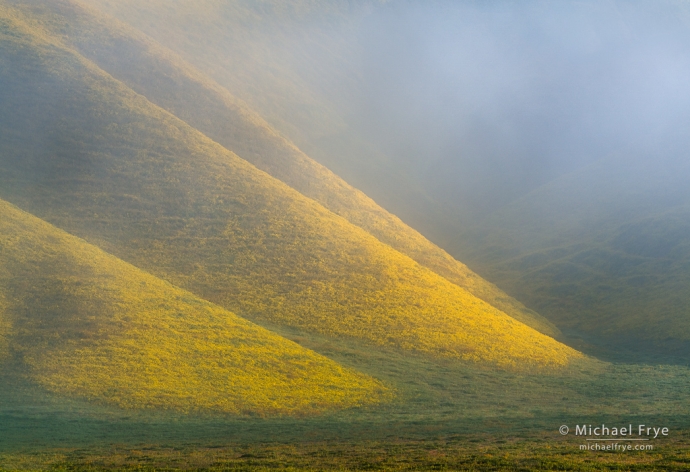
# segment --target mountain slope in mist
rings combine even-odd
[[[1,108],[14,110],[12,116],[3,115],[0,145],[0,191],[5,199],[145,270],[243,316],[307,329],[333,336],[347,336],[437,356],[481,361],[513,368],[564,366],[582,355],[519,322],[386,245],[369,234],[253,166],[142,97],[51,37],[3,10],[5,27],[0,46],[3,88],[0,92]]]
[[[688,14],[684,1],[662,0],[652,3],[585,0],[556,2],[490,2],[435,0],[426,2],[331,1],[175,1],[93,0],[90,4],[112,14],[169,47],[261,113],[265,119],[310,155],[442,246],[468,224],[546,182],[606,155],[633,140],[644,140],[682,117],[687,124]]]
[[[255,113],[224,89],[194,70],[179,59],[141,34],[112,18],[102,18],[97,12],[71,2],[35,1],[28,5],[21,5],[29,17],[51,31],[107,72],[156,104],[180,118],[229,150],[370,233],[378,239],[518,320],[549,336],[559,336],[558,330],[546,320],[471,271],[421,235],[324,167],[311,159],[273,129]]]
[[[626,348],[634,351],[687,357],[690,347],[690,199],[686,177],[690,173],[685,146],[675,147],[659,143],[654,151],[621,153],[551,182],[498,212],[458,240],[458,252],[504,288],[553,320],[568,334],[581,337],[595,344]]]
[[[187,411],[199,410],[252,415],[310,414],[377,402],[389,396],[382,384],[369,377],[343,368],[334,362],[238,317],[223,309],[158,279],[0,200],[0,299],[4,300],[0,313],[6,337],[6,364],[50,390],[60,394],[87,398],[127,408],[160,408]]]
[[[438,234],[441,226],[451,231],[457,227],[444,218],[437,205],[420,185],[415,174],[410,175],[401,167],[396,155],[391,155],[359,128],[363,121],[355,114],[363,85],[357,37],[362,23],[371,13],[387,4],[379,0],[305,2],[300,0],[255,2],[246,0],[220,1],[213,0],[164,2],[155,0],[146,2],[95,0],[87,4],[116,17],[174,51],[199,70],[248,104],[276,129],[310,157],[328,168],[426,236]]]

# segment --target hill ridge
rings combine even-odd
[[[557,337],[561,334],[554,325],[475,273],[399,219],[382,208],[362,192],[349,185],[328,169],[310,158],[274,129],[245,103],[188,64],[181,58],[142,33],[116,19],[78,2],[61,0],[57,2],[34,1],[32,12],[42,12],[47,8],[61,16],[62,22],[50,17],[42,25],[61,31],[62,39],[107,72],[151,101],[199,130],[240,157],[368,232],[381,241],[523,323],[549,336]],[[92,22],[98,22],[99,28],[93,28]],[[118,24],[117,32],[110,24]],[[72,22],[65,21],[68,14]]]
[[[375,344],[396,346],[430,356],[472,360],[512,369],[561,368],[582,355],[517,321],[383,243],[371,235],[245,161],[69,50],[46,45],[29,30],[4,36],[0,49],[4,87],[0,94],[0,102],[16,113],[2,123],[6,131],[19,139],[0,139],[0,192],[17,205],[139,267],[241,315],[337,336],[359,337]],[[33,113],[40,103],[40,117]]]

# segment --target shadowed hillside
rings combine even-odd
[[[237,414],[274,415],[314,414],[334,409],[376,403],[389,395],[380,383],[371,378],[343,368],[334,362],[238,317],[223,309],[158,279],[0,200],[0,295],[6,301],[0,310],[15,368],[51,391],[106,402],[125,408],[159,408],[183,410],[207,410]]]
[[[481,361],[514,368],[561,366],[582,355],[519,322],[434,273],[233,154],[172,115],[155,106],[53,39],[40,33],[5,11],[0,60],[3,85],[0,95],[1,107],[14,110],[13,116],[3,116],[0,159],[0,191],[7,200],[137,266],[239,314],[336,336],[348,336],[438,356]]]
[[[9,334],[10,324],[7,314],[7,310],[8,304],[3,294],[0,291],[0,363],[6,358],[9,353],[9,343],[7,338]],[[6,277],[6,269],[0,269],[0,273],[2,277]]]
[[[686,177],[690,173],[684,149],[660,144],[654,151],[626,152],[600,161],[582,170],[551,182],[493,215],[458,241],[459,253],[503,287],[555,321],[561,328],[594,344],[626,348],[638,353],[672,355],[686,358],[690,349],[690,224],[690,197]]]
[[[23,7],[30,17],[71,45],[106,71],[151,101],[175,115],[236,154],[373,235],[378,239],[518,320],[550,336],[559,336],[558,330],[550,323],[471,271],[362,193],[310,158],[274,130],[254,112],[224,89],[191,68],[173,54],[117,20],[102,18],[95,12],[74,3],[63,1],[34,1]]]

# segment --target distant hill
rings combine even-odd
[[[243,102],[187,64],[174,54],[116,19],[102,17],[98,12],[72,2],[36,1],[22,7],[28,15],[109,73],[157,105],[167,110],[241,157],[373,235],[378,239],[518,320],[552,337],[560,334],[555,326],[471,271],[365,195],[310,158],[272,128]]]
[[[4,27],[0,41],[0,106],[14,113],[2,115],[0,142],[0,195],[18,206],[171,283],[244,316],[338,336],[357,337],[379,345],[391,345],[429,355],[479,361],[516,369],[564,366],[581,354],[517,321],[426,268],[240,158],[179,119],[149,102],[47,33],[12,10],[2,8]]]
[[[687,358],[690,348],[690,194],[686,180],[690,170],[686,151],[681,147],[670,148],[661,143],[654,151],[628,151],[602,160],[584,169],[553,181],[510,205],[458,239],[458,252],[484,275],[547,316],[566,332],[609,350],[623,347],[639,353],[675,355]]]
[[[270,415],[300,415],[375,403],[390,396],[384,385],[369,377],[343,368],[336,363],[152,276],[0,200],[0,295],[5,302],[0,311],[14,367],[53,392],[96,400],[127,408],[162,408],[186,411],[205,410],[237,414]]]

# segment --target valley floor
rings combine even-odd
[[[688,470],[690,463],[690,367],[679,365],[608,363],[590,360],[561,373],[512,373],[454,361],[434,361],[392,349],[386,350],[350,340],[335,340],[284,328],[280,334],[337,361],[380,379],[396,391],[396,399],[385,405],[347,410],[320,417],[288,418],[259,418],[118,409],[114,407],[53,395],[10,373],[0,378],[0,469],[5,470],[499,470]],[[614,426],[642,424],[669,428],[669,435],[643,443],[653,446],[652,450],[611,451],[591,450],[593,442],[575,434],[575,426],[585,424]],[[567,436],[558,431],[563,424],[571,429]]]

